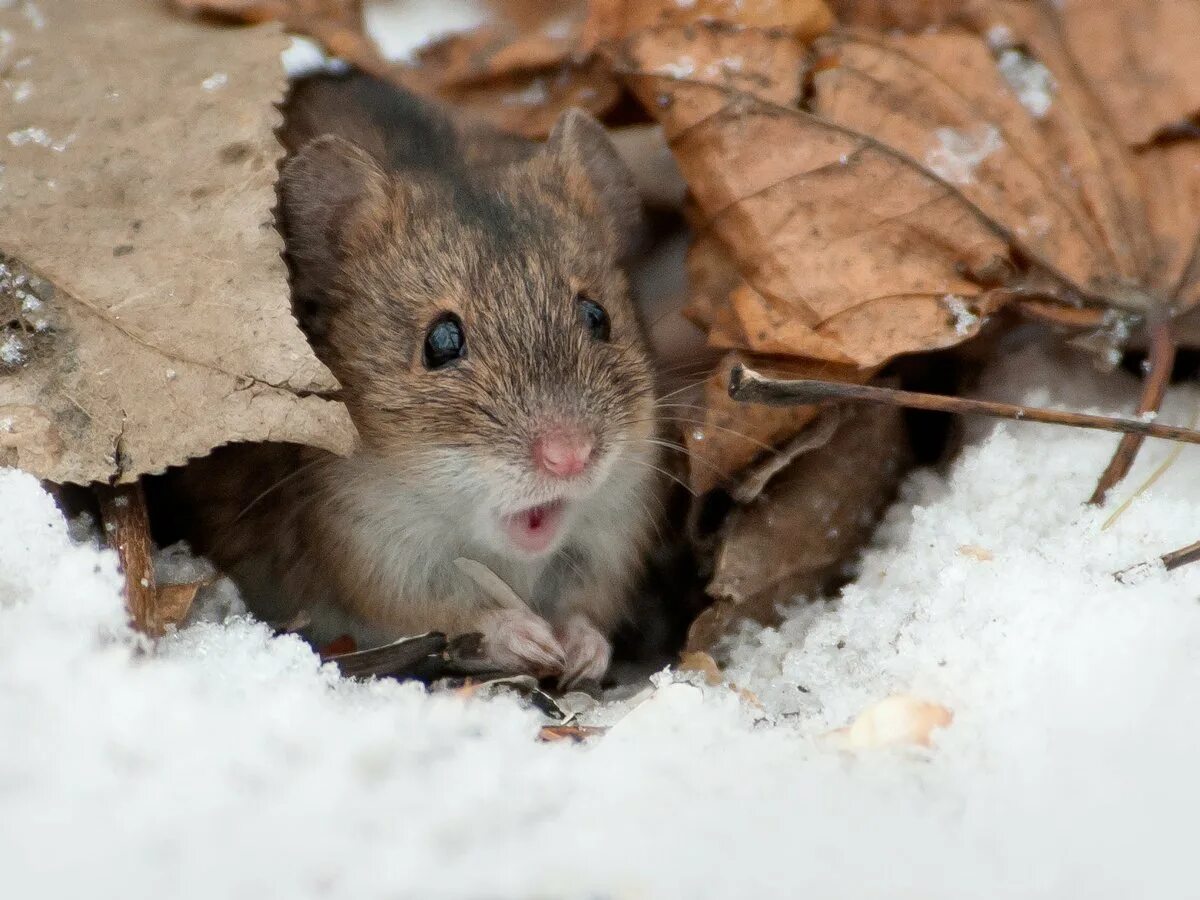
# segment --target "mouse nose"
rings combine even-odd
[[[594,438],[581,429],[559,428],[544,432],[533,443],[533,460],[536,467],[540,470],[555,477],[564,478],[576,476],[583,472],[589,464],[594,446]]]

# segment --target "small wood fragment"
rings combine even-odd
[[[550,725],[541,727],[537,738],[543,742],[558,742],[567,741],[575,743],[581,743],[588,739],[603,735],[607,729],[600,726],[570,725]]]
[[[125,601],[132,622],[137,629],[152,637],[162,636],[167,623],[158,606],[158,596],[152,559],[152,547],[147,510],[140,482],[115,486],[97,485],[96,490],[106,543],[117,552],[125,581]]]

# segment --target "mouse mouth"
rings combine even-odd
[[[540,554],[545,552],[554,542],[562,528],[566,501],[558,500],[549,503],[537,505],[503,517],[501,521],[506,536],[517,549],[529,554]]]

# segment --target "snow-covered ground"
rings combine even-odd
[[[761,711],[724,687],[691,687],[660,675],[660,690],[635,711],[601,710],[618,724],[606,735],[583,746],[536,743],[539,718],[508,700],[464,700],[392,682],[342,682],[302,644],[244,620],[192,626],[149,651],[125,627],[112,555],[70,542],[63,520],[34,480],[0,470],[0,882],[6,897],[173,898],[690,897],[1184,897],[1196,894],[1192,821],[1200,802],[1196,755],[1200,726],[1200,565],[1122,585],[1108,573],[1200,537],[1200,449],[1191,448],[1106,531],[1103,521],[1170,450],[1155,442],[1106,511],[1081,507],[1114,443],[1114,437],[1034,425],[1007,425],[980,432],[947,477],[916,473],[841,601],[798,610],[779,631],[749,631],[733,651],[732,678],[762,699]],[[838,751],[819,737],[871,703],[902,690],[951,706],[956,718],[928,750]],[[1026,351],[993,371],[986,388],[993,395],[1115,411],[1130,407],[1134,384]],[[1190,421],[1200,390],[1174,390],[1164,419]]]

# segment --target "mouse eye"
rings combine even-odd
[[[432,323],[426,333],[423,351],[423,361],[427,369],[438,369],[465,356],[466,352],[465,332],[460,319],[451,312],[440,317]]]
[[[576,298],[584,324],[594,339],[601,341],[606,341],[610,340],[611,326],[609,316],[603,307],[584,294],[578,294]]]

